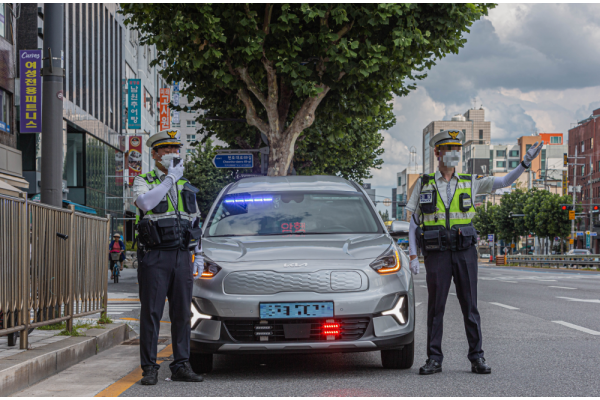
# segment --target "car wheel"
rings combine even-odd
[[[213,370],[213,354],[195,353],[190,353],[189,361],[192,368],[194,372],[198,374],[209,373]]]
[[[385,350],[381,350],[381,357],[383,368],[388,369],[407,369],[412,367],[414,360],[414,340],[410,344],[406,345],[401,349]]]

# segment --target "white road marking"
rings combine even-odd
[[[547,286],[550,288],[566,289],[569,289],[574,290],[578,288],[575,288],[569,287],[553,286]]]
[[[517,281],[503,280],[498,280],[499,282],[514,283],[518,283]]]
[[[600,304],[600,299],[580,299],[567,297],[563,297],[557,296],[557,298],[565,299],[571,301],[579,302],[596,303]]]
[[[453,293],[449,292],[450,295],[452,295],[456,296],[456,293]]]
[[[490,302],[490,304],[493,304],[502,307],[512,310],[518,310],[520,309],[512,306],[511,306],[500,303],[494,302]]]
[[[417,307],[423,303],[421,302],[417,302],[415,305],[415,307]]]
[[[595,331],[587,328],[572,324],[567,322],[561,321],[551,321],[553,322],[568,327],[593,335],[600,335],[600,332]]]
[[[425,288],[426,288],[428,287],[424,285],[420,285],[420,287]]]

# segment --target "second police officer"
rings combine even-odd
[[[140,322],[140,355],[143,372],[142,385],[155,385],[158,379],[157,348],[160,324],[165,304],[165,298],[168,298],[174,360],[169,364],[172,381],[201,382],[203,377],[194,373],[189,363],[190,349],[190,325],[193,278],[192,251],[199,252],[199,241],[201,230],[198,225],[200,215],[195,194],[199,191],[183,178],[184,171],[183,162],[179,155],[179,150],[182,145],[179,132],[175,130],[166,130],[151,136],[146,143],[151,149],[151,154],[156,166],[151,172],[137,176],[134,181],[134,203],[138,209],[138,237],[140,245],[138,275],[139,293],[141,305]]]
[[[474,196],[509,186],[526,170],[541,151],[543,144],[536,143],[528,150],[519,166],[503,177],[498,177],[464,174],[457,174],[454,169],[460,162],[464,135],[461,131],[447,130],[436,134],[429,142],[439,162],[439,170],[434,173],[421,175],[405,208],[413,213],[410,221],[409,242],[410,270],[417,275],[419,271],[419,261],[417,257],[417,246],[421,248],[424,258],[428,296],[427,323],[427,360],[418,373],[426,375],[442,372],[443,355],[442,350],[443,320],[446,302],[452,279],[455,283],[457,296],[462,311],[469,348],[468,357],[471,363],[471,371],[480,374],[491,374],[491,368],[487,365],[482,347],[481,321],[477,306],[477,282],[478,264],[476,247],[477,233],[471,222],[475,215]]]

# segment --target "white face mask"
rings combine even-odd
[[[445,166],[448,167],[455,167],[459,165],[460,159],[460,152],[455,150],[450,150],[444,154],[442,159]]]
[[[170,167],[172,159],[179,158],[179,154],[175,153],[170,153],[162,156],[160,162],[163,167],[168,169]]]

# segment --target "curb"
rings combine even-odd
[[[86,336],[80,337],[73,337],[35,349],[29,350],[15,355],[0,359],[0,396],[8,396],[62,371],[90,357],[119,344],[136,334],[125,324],[107,324],[105,329],[90,329],[86,331]]]

